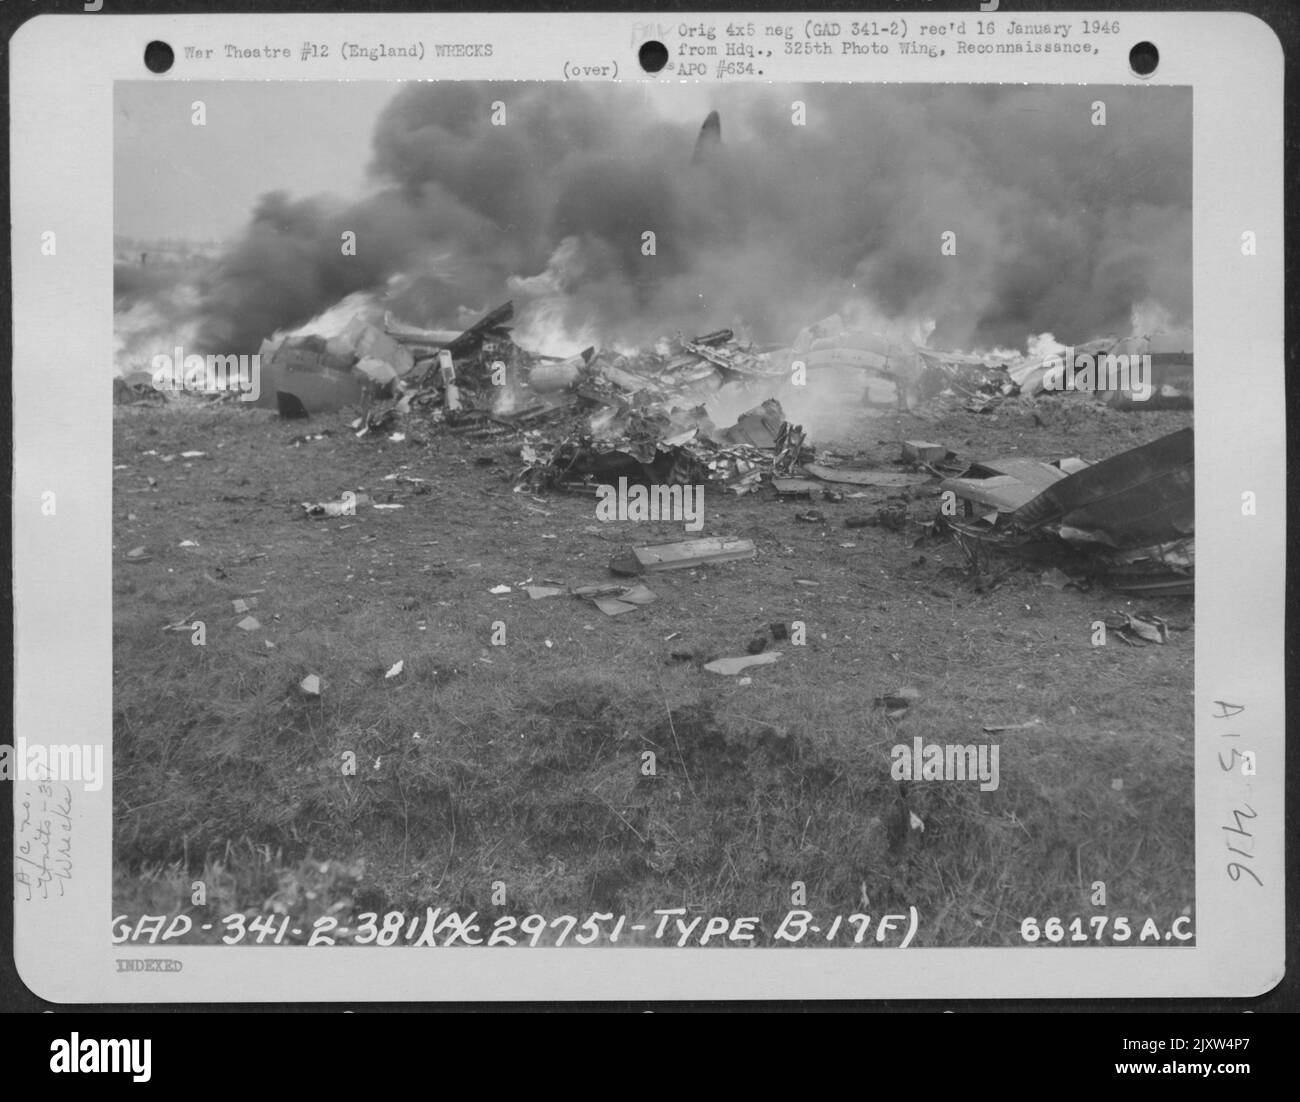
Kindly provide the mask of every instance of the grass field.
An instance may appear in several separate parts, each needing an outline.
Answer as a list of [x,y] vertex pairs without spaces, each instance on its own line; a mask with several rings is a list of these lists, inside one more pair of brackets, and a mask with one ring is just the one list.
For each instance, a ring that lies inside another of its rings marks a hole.
[[[706,491],[704,534],[752,538],[758,559],[649,576],[657,602],[613,619],[569,594],[538,600],[492,586],[611,582],[607,561],[626,546],[683,539],[682,524],[596,523],[592,497],[514,493],[511,444],[479,444],[412,423],[406,442],[354,438],[341,415],[285,423],[263,410],[183,402],[116,408],[114,434],[114,695],[115,913],[332,916],[440,906],[481,915],[687,912],[760,917],[766,943],[802,885],[810,912],[919,912],[918,946],[1020,945],[1021,919],[1105,915],[1169,922],[1193,911],[1192,601],[1175,599],[1133,602],[1098,585],[1087,594],[1040,585],[1043,561],[1005,558],[1001,586],[976,588],[956,544],[876,527],[846,529],[844,518],[872,512],[885,497],[812,503],[826,523],[795,521],[810,506]],[[810,442],[886,463],[901,438],[937,439],[971,460],[1009,454],[1100,459],[1191,424],[1191,413],[1122,414],[1076,396],[923,422],[908,414],[847,421],[833,439],[809,424]],[[976,782],[894,782],[889,748],[913,740],[1000,745],[1000,787],[984,793]],[[1166,646],[1091,645],[1091,623],[1140,606],[1164,616],[1175,630]],[[747,671],[749,684],[701,668],[765,633],[781,660]],[[404,508],[305,520],[298,503],[337,498],[348,489]],[[872,700],[905,685],[922,696],[895,720]],[[805,623],[806,645],[771,640],[770,623]],[[253,596],[259,630],[242,631],[231,601]],[[204,621],[205,645],[161,627],[184,619]],[[929,520],[937,503],[930,488],[908,502],[912,520]],[[1039,717],[1041,726],[983,735],[982,724],[1016,724]],[[298,683],[313,672],[324,682],[320,696],[304,695]],[[331,435],[293,446],[294,437],[327,429]],[[1106,906],[1094,906],[1095,881],[1105,882]],[[384,481],[395,472],[427,482]]]

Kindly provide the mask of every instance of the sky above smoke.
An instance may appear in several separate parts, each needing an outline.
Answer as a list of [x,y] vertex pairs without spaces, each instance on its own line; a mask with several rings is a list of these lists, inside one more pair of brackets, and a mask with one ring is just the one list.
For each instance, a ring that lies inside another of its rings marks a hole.
[[[642,344],[666,334],[736,327],[762,342],[787,343],[798,329],[833,312],[904,326],[933,322],[932,344],[942,347],[1023,346],[1028,335],[1050,331],[1067,343],[1129,330],[1134,306],[1152,302],[1185,327],[1191,320],[1191,96],[1188,90],[1139,87],[804,86],[732,85],[674,98],[674,89],[639,85],[447,83],[403,86],[379,115],[369,153],[370,192],[360,199],[272,191],[258,200],[246,230],[197,276],[196,295],[186,297],[203,351],[250,352],[275,331],[296,327],[353,292],[372,292],[405,321],[452,328],[513,297],[522,331],[588,334],[601,343]],[[130,306],[150,285],[121,271],[119,305]],[[707,110],[718,110],[720,140],[698,141]],[[347,230],[356,234],[356,255],[345,255],[340,241]],[[956,255],[940,254],[944,232],[955,233]],[[1092,124],[1097,100],[1105,102],[1106,126]],[[792,123],[794,101],[805,104],[805,125]],[[654,233],[655,255],[644,255],[645,233]]]

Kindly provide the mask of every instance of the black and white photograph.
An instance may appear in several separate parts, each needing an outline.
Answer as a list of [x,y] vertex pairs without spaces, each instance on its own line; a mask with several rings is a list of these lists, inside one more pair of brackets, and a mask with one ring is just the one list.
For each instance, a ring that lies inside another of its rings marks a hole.
[[1185,947],[1196,943],[1194,770],[1193,201],[1191,88],[1106,85],[265,81],[117,82],[113,101],[112,760],[114,935],[161,915],[182,944],[735,948]]

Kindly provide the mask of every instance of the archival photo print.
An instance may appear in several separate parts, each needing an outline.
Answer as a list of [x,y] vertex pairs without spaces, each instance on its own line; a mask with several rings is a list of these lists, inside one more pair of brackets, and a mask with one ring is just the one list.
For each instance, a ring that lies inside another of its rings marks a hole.
[[114,86],[113,596],[113,937],[123,942],[281,947],[1048,948],[1195,945],[1192,90],[1184,87],[1061,85],[136,81]]

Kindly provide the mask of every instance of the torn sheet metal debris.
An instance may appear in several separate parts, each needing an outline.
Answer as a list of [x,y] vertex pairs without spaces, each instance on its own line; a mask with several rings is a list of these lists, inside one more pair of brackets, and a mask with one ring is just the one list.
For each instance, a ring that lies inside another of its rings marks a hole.
[[818,464],[804,464],[803,471],[823,481],[888,488],[908,488],[922,485],[931,480],[930,474],[870,469],[848,468],[834,468]]
[[709,537],[669,544],[633,548],[629,555],[616,558],[610,565],[615,573],[655,572],[693,567],[707,564],[751,559],[756,556],[756,548],[751,540],[734,537]]
[[766,651],[761,654],[721,658],[705,663],[703,667],[707,671],[727,676],[733,676],[752,666],[771,664],[779,660],[783,652],[775,651]]
[[1011,513],[1034,499],[1046,489],[1067,476],[1059,468],[1037,460],[1013,457],[973,463],[963,476],[943,480],[939,490],[952,492],[967,505],[967,515],[982,516],[990,509],[1003,513]]
[[1122,549],[1148,546],[1178,540],[1194,533],[1193,429],[1189,427],[1092,465],[1065,478],[1016,509],[1014,521],[1028,532],[1053,524],[1061,525],[1061,536],[1077,542],[1095,542]]
[[608,616],[615,616],[633,611],[638,607],[652,603],[657,599],[657,595],[642,583],[631,586],[613,585],[596,585],[579,587],[572,590],[573,595],[587,599]]
[[1163,618],[1146,612],[1136,616],[1120,610],[1115,613],[1122,619],[1119,625],[1107,624],[1108,629],[1130,645],[1139,646],[1150,644],[1164,645],[1169,640],[1169,626]]
[[762,449],[774,449],[785,418],[782,408],[774,399],[768,399],[762,405],[742,413],[733,427],[717,433],[720,443],[743,444]]

